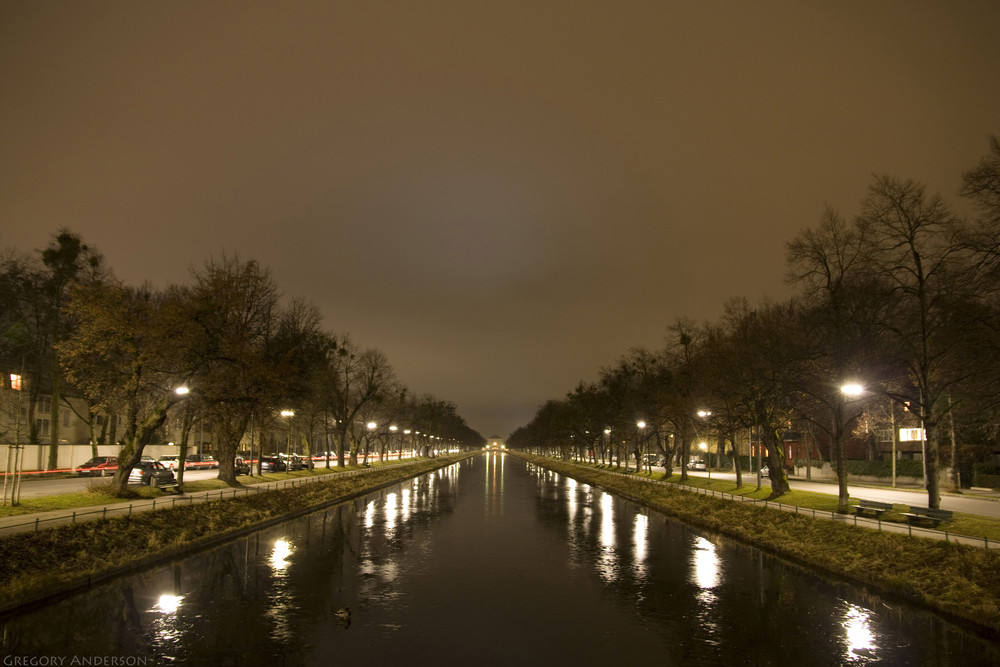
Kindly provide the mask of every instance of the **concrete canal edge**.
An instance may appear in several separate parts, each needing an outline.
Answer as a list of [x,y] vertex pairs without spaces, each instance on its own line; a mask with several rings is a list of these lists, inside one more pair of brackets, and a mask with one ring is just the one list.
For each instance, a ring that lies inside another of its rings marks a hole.
[[[421,468],[416,471],[398,467],[399,476],[362,489],[287,513],[214,535],[193,540],[180,546],[167,548],[121,566],[107,569],[95,574],[59,582],[51,586],[34,588],[22,597],[14,597],[0,602],[0,617],[17,612],[23,612],[52,603],[58,600],[138,571],[165,564],[209,549],[278,524],[301,517],[332,506],[347,502],[416,477],[433,472],[479,454],[479,451],[460,455],[435,458],[436,465],[428,467],[413,465],[406,468]],[[101,519],[108,522],[129,521],[129,516]],[[175,508],[165,508],[156,512],[168,513],[182,510],[189,506]],[[224,501],[238,503],[246,498],[224,498]],[[288,489],[263,491],[263,494],[284,492]],[[293,487],[292,491],[311,487]],[[425,459],[419,463],[425,464],[430,461]]]

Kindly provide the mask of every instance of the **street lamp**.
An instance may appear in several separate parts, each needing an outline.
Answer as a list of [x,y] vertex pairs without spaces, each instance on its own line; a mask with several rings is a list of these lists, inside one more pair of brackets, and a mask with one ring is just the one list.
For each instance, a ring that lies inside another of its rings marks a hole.
[[864,393],[864,387],[857,383],[848,383],[841,386],[841,392],[846,396],[855,398]]
[[645,421],[639,420],[636,424],[638,430],[637,433],[643,443],[646,444],[646,448],[644,456],[644,461],[647,467],[647,471],[651,474],[651,469],[648,463],[648,444],[642,436],[643,430],[645,429],[646,425]]
[[286,458],[285,462],[286,468],[286,473],[290,468],[289,464],[290,460],[290,423],[289,425],[290,418],[294,416],[294,411],[290,409],[285,409],[280,412],[280,415],[285,418],[287,431],[286,434]]
[[708,462],[708,457],[707,452],[708,446],[706,442],[700,442],[699,447],[703,453],[704,459],[705,457],[707,475],[709,480],[711,479],[711,468]]
[[[701,443],[700,447],[704,453],[703,455],[707,471],[710,466],[706,443]],[[706,419],[712,415],[711,411],[702,409],[697,411],[697,416],[702,419]],[[697,437],[701,438],[697,432],[697,427],[695,427]],[[719,464],[718,456],[716,463]]]
[[389,427],[390,434],[389,443],[389,455],[391,460],[392,440],[392,436],[398,431],[398,427],[394,424]]

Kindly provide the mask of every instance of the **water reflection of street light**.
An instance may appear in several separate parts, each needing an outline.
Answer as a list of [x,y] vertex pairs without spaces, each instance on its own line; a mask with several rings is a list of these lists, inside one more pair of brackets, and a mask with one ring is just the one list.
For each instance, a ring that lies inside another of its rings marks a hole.
[[275,541],[269,560],[272,567],[276,572],[281,572],[287,569],[289,563],[288,559],[292,552],[292,544],[286,539],[282,538]]

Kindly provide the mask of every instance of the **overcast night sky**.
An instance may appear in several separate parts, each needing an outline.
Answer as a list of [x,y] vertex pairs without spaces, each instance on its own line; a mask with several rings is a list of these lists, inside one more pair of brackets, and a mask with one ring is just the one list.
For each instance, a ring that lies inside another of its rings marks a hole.
[[42,248],[65,226],[103,253],[117,277],[131,284],[187,283],[190,269],[226,251],[268,266],[284,294],[318,304],[327,328],[383,350],[409,390],[453,401],[470,426],[486,436],[504,435],[530,420],[539,404],[591,379],[635,345],[659,349],[674,319],[715,320],[729,297],[785,299],[785,242],[817,223],[827,202],[853,216],[874,172],[919,180],[956,205],[960,174],[988,153],[987,135],[1000,133],[1000,2],[675,2],[670,0],[267,2],[104,1],[50,2],[1,0],[0,5],[0,247],[27,252]]

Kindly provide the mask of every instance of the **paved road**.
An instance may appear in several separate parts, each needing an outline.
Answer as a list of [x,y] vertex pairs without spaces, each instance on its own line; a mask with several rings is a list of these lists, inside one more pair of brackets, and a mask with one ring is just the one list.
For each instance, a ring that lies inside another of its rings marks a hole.
[[[954,494],[942,489],[941,509],[992,517],[1000,518],[1000,492],[966,492],[962,494]],[[904,488],[865,483],[856,485],[849,483],[848,487],[851,497],[893,503],[927,506],[927,492],[921,488]],[[834,495],[839,495],[838,485],[834,482],[809,481],[803,478],[791,478],[790,483],[794,489]],[[735,473],[712,472],[711,477],[717,479],[729,479],[735,483]],[[756,472],[742,476],[744,484],[756,485]],[[707,476],[707,472],[697,471],[688,471],[691,476]],[[770,481],[765,477],[762,482],[763,486],[770,487]]]
[[[21,487],[20,499],[24,500],[37,497],[84,491],[93,483],[107,482],[111,478],[89,477],[72,477],[43,479],[25,475]],[[192,481],[217,478],[218,470],[186,470],[184,476],[186,481]],[[10,491],[8,486],[8,498]]]

